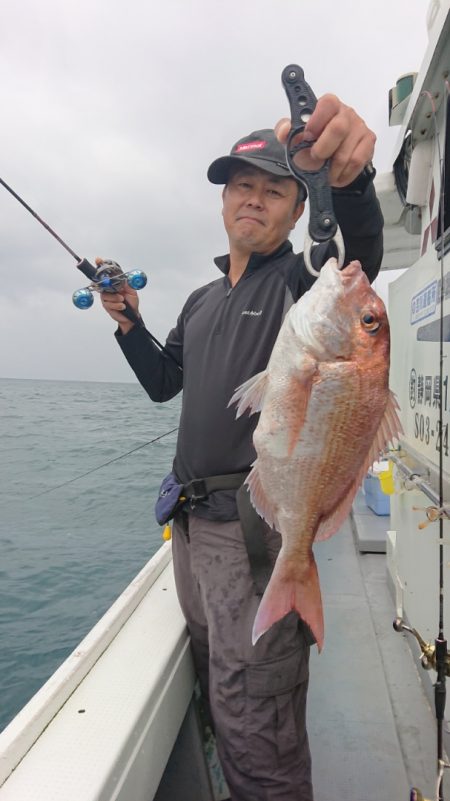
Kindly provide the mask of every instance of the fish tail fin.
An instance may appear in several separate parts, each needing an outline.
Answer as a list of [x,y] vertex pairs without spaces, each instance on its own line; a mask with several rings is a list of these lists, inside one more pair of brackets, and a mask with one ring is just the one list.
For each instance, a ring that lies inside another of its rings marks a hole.
[[280,553],[270,580],[260,603],[254,622],[252,634],[252,642],[254,646],[258,639],[276,622],[280,620],[292,610],[297,611],[301,618],[310,628],[316,640],[320,652],[323,646],[324,632],[324,626],[321,594],[316,562],[313,555],[305,572],[304,564],[300,570],[296,570]]

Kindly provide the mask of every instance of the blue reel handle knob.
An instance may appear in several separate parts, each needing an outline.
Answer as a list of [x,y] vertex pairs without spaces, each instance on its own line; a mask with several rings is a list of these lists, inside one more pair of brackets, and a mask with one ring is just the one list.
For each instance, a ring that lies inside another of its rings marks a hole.
[[72,300],[74,305],[79,309],[87,309],[92,306],[94,301],[94,297],[92,291],[88,288],[83,288],[75,291],[72,296]]
[[130,287],[136,290],[139,290],[145,287],[147,283],[147,276],[143,271],[139,270],[134,270],[126,273],[127,282]]

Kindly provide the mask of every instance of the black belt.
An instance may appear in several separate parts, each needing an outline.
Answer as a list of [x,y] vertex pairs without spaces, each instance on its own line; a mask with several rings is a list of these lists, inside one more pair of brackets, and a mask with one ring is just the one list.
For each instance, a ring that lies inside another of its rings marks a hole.
[[212,492],[223,490],[237,490],[243,483],[248,474],[248,470],[247,472],[221,475],[192,480],[183,485],[182,496],[193,501],[198,501],[206,499]]
[[270,560],[265,537],[267,528],[263,520],[258,514],[251,503],[248,488],[243,484],[249,472],[246,472],[214,476],[201,479],[195,479],[183,485],[182,496],[188,500],[197,501],[205,500],[214,491],[237,490],[236,499],[237,506],[250,566],[250,570],[257,595],[263,595],[272,571],[272,565]]

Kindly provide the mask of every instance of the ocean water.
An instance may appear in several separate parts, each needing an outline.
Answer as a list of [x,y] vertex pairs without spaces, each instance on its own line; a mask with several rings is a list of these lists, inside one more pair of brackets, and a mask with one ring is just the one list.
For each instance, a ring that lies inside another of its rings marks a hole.
[[140,386],[135,384],[0,379],[0,730],[5,726],[62,662],[161,545],[161,530],[154,518],[153,507],[161,478],[170,470],[175,448],[176,431],[162,437],[178,425],[180,398],[161,405],[152,403]]

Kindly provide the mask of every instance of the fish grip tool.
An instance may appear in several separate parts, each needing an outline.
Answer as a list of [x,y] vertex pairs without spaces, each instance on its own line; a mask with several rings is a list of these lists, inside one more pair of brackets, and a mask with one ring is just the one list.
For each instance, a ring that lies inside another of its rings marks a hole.
[[286,144],[286,161],[289,169],[294,178],[305,186],[309,195],[310,215],[307,232],[305,236],[304,256],[305,264],[310,274],[317,277],[320,271],[312,265],[311,256],[313,248],[322,243],[334,242],[336,249],[339,269],[343,266],[345,253],[343,238],[334,213],[331,187],[329,183],[329,158],[317,169],[308,169],[301,165],[301,159],[295,157],[311,148],[316,140],[298,140],[299,135],[304,133],[305,127],[317,104],[317,99],[309,84],[305,81],[303,69],[299,65],[291,64],[284,68],[281,78],[290,106],[291,120],[291,127]]

